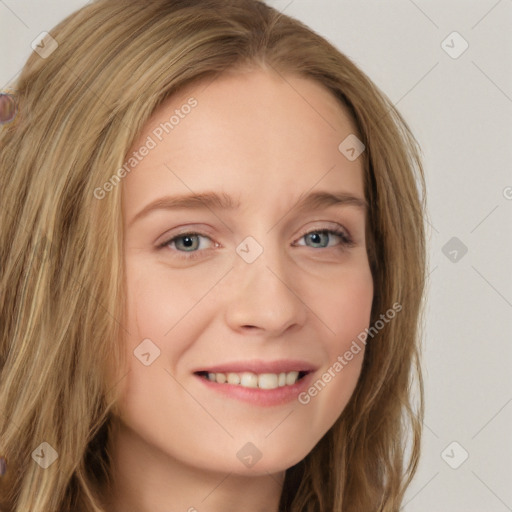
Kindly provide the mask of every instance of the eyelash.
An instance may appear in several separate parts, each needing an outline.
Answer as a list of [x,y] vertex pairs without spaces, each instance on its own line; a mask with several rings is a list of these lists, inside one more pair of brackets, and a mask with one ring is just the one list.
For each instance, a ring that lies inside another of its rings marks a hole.
[[[305,233],[299,237],[299,240],[311,234],[317,233],[322,234],[327,234],[325,233],[333,234],[341,238],[341,242],[339,245],[339,249],[344,250],[354,246],[355,244],[351,237],[346,232],[338,228],[330,229],[324,228],[326,229],[314,229]],[[199,236],[207,238],[211,238],[209,236],[198,232],[183,232],[169,239],[158,245],[158,249],[162,250],[169,246],[173,242],[181,238],[193,236]],[[176,251],[181,254],[178,257],[185,260],[192,260],[201,257],[201,250],[190,251],[192,252],[182,251]],[[328,249],[333,247],[325,247],[319,249]]]

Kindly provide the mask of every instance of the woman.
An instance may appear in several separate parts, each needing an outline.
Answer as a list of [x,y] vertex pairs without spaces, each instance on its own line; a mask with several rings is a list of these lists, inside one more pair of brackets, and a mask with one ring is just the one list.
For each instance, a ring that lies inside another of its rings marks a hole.
[[29,59],[16,85],[18,115],[1,133],[1,314],[0,449],[8,465],[0,484],[1,509],[9,512],[170,510],[365,511],[397,511],[418,464],[423,405],[418,332],[424,286],[423,173],[416,141],[394,106],[349,59],[301,23],[256,0],[126,1],[99,0],[84,7],[53,29],[44,56],[36,52]]

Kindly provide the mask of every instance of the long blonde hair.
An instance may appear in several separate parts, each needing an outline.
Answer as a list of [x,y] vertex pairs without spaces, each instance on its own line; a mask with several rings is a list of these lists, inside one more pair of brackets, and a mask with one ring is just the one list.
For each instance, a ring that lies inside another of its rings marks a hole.
[[[33,52],[14,86],[20,110],[15,121],[2,127],[0,138],[0,267],[2,272],[0,286],[0,454],[7,456],[7,473],[0,481],[0,509],[6,512],[94,512],[104,512],[102,497],[111,484],[110,459],[106,448],[118,389],[107,369],[126,364],[119,341],[122,331],[125,293],[122,246],[121,187],[116,187],[100,201],[93,190],[107,181],[123,164],[126,153],[152,112],[177,89],[200,79],[248,66],[266,66],[282,74],[295,73],[323,84],[352,114],[366,148],[363,155],[366,197],[370,206],[367,225],[368,254],[375,288],[371,325],[396,301],[403,310],[368,342],[358,386],[341,416],[303,461],[287,471],[279,510],[298,512],[397,512],[418,464],[423,413],[423,392],[420,361],[420,333],[425,276],[425,185],[418,144],[390,100],[342,53],[303,24],[257,0],[95,0],[67,18],[50,32],[59,45],[46,59]],[[46,470],[36,463],[42,449],[51,457],[54,448],[59,458]]]

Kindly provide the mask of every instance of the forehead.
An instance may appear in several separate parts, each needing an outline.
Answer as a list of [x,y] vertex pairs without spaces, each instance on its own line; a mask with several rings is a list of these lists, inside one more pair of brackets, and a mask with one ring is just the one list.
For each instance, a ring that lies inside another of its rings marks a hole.
[[132,147],[128,156],[151,139],[154,146],[125,180],[126,194],[139,205],[154,198],[159,193],[187,193],[206,190],[222,190],[246,201],[279,199],[279,194],[300,195],[315,187],[333,188],[363,195],[362,158],[350,162],[340,151],[338,146],[348,135],[356,133],[355,126],[347,110],[325,87],[313,80],[293,75],[282,75],[261,69],[227,73],[211,79],[192,84],[166,100],[153,114]]

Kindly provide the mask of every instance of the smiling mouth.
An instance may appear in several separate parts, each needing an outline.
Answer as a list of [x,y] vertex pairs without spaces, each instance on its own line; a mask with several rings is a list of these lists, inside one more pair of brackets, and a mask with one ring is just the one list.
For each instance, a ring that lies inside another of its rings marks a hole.
[[294,385],[311,372],[307,371],[295,371],[276,373],[263,373],[243,372],[237,373],[233,372],[225,373],[218,372],[216,373],[204,371],[200,371],[195,374],[205,379],[220,384],[227,384],[249,388],[256,388],[268,390]]

